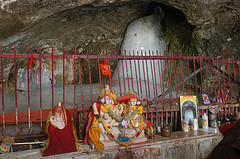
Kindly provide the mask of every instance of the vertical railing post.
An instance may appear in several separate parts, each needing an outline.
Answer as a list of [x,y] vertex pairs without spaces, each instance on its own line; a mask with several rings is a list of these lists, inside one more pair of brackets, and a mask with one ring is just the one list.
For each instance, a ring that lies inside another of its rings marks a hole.
[[30,88],[29,84],[30,86],[29,72],[29,66],[30,62],[29,55],[29,46],[27,46],[27,81],[28,95],[28,121],[29,135],[30,133],[31,128],[30,121],[31,123],[30,118],[30,111],[31,113],[30,106]]
[[[234,64],[233,62],[234,68],[233,67],[234,70],[233,74],[234,78],[234,81],[235,93],[234,92],[235,96],[235,100],[234,104],[236,102],[237,104],[237,97],[238,95],[236,82],[237,72],[237,60],[236,62],[234,57],[233,56],[233,60]],[[233,93],[232,94],[233,96]]]
[[[132,87],[132,91],[134,91],[133,79],[135,78],[133,78],[132,67],[132,61],[131,63],[132,59],[128,60],[130,61],[130,71],[131,75]],[[131,52],[129,52],[129,57],[131,54]]]
[[[177,61],[175,58],[174,62],[174,66],[175,78],[176,92],[176,98],[180,97],[179,96],[179,92],[178,83],[178,77],[177,70],[177,66],[176,61]],[[174,53],[174,58],[175,56],[175,51]]]
[[[39,87],[40,91],[40,116],[41,124],[40,122],[41,129],[43,126],[43,118],[42,103],[42,82],[41,81],[42,77],[41,74],[42,76],[41,72],[42,74],[41,66],[42,68],[41,61],[42,57],[41,52],[41,48],[40,46],[39,55],[39,68],[40,80],[39,78],[40,82],[39,81],[40,85],[40,89]],[[53,86],[53,84],[54,80],[53,82],[54,79],[52,74],[52,82],[51,80],[52,84],[52,88]]]
[[[166,64],[167,68],[168,76],[168,80],[169,94],[169,99],[172,99],[172,86],[171,82],[172,84],[171,79],[171,74],[170,63],[170,59],[166,61],[167,65]],[[168,52],[165,53],[170,54]]]
[[[54,78],[54,48],[52,48],[52,110],[54,107],[54,80],[53,82]],[[41,80],[40,79],[40,81],[41,81]]]
[[100,91],[102,89],[102,85],[101,76],[100,67],[99,54],[99,50],[97,48],[97,57],[98,65],[99,75],[99,79]]
[[[155,84],[155,80],[153,70],[153,63],[154,59],[152,59],[152,53],[150,50],[149,53],[150,61],[149,62],[151,66],[150,65],[152,77],[152,82],[153,86],[152,84],[153,88],[152,86],[153,90],[154,99],[156,99],[156,94],[155,87],[156,89]],[[150,87],[149,86],[149,88],[150,88]]]
[[75,112],[76,114],[76,46],[74,49],[74,109],[73,107],[74,111],[74,125],[76,121]]
[[198,95],[197,86],[197,81],[196,74],[196,70],[195,59],[194,52],[193,54],[193,60],[194,70],[195,84],[195,94]]
[[[148,94],[146,81],[145,70],[146,72],[144,64],[143,52],[141,49],[141,56],[142,60],[143,72],[144,77],[145,89],[146,97],[148,100]],[[146,52],[145,51],[145,53],[146,53]]]
[[108,72],[109,81],[110,89],[112,89],[111,78],[110,73],[111,75],[111,68],[110,64],[109,55],[108,56],[109,53],[107,49],[106,51],[107,59],[108,63],[108,67],[109,73]]
[[[163,101],[166,97],[165,96],[164,79],[164,75],[163,77],[164,71],[163,69],[162,58],[160,62],[161,64],[161,70],[162,76],[161,74],[162,80],[162,82],[161,87],[162,85],[163,99],[162,97]],[[163,102],[163,104],[161,116],[161,121],[162,123],[161,124],[165,123],[164,122],[163,118],[165,109],[165,106]],[[164,60],[165,58],[165,53],[164,55]]]
[[[181,73],[182,86],[183,90],[183,95],[185,95],[185,91],[184,82],[184,76],[183,67],[182,58],[181,60],[182,56],[179,51],[179,57],[178,55],[179,59],[179,62]],[[180,57],[181,56],[181,59]]]
[[122,93],[121,88],[121,80],[119,72],[119,67],[118,58],[118,54],[116,50],[116,59],[117,65],[118,77],[119,85],[119,89],[120,93]]
[[82,105],[81,103],[82,108],[84,108],[84,104],[83,93],[82,78],[81,69],[81,59],[79,50],[78,49],[79,57],[79,81],[81,89],[81,95]]
[[[157,78],[156,80],[157,76],[156,67],[155,60],[157,59],[153,59],[153,66],[154,78],[154,82],[156,84],[152,87],[155,87],[155,100],[159,100],[157,99],[158,97],[158,91]],[[154,52],[152,52],[152,56],[157,57],[155,56],[154,56]],[[158,107],[158,102],[157,105]]]
[[16,46],[14,46],[14,72],[15,86],[15,100],[16,114],[16,133],[18,134],[19,133],[18,128],[18,113],[17,98],[17,74],[16,70],[17,72],[16,61]]
[[3,75],[3,58],[2,45],[0,46],[1,58],[1,78],[2,92],[2,109],[3,115],[2,113],[3,119],[2,123],[3,121],[3,134],[5,137],[6,133],[5,135],[6,131],[5,122],[5,117],[4,102],[4,90]]
[[140,66],[141,68],[140,63],[140,58],[139,54],[140,54],[137,50],[138,64],[138,69],[139,73],[138,71],[139,75],[139,83],[140,89],[141,99],[143,99],[143,95],[141,94],[143,94],[142,89],[141,79],[141,75],[140,71],[141,73],[140,69],[141,71]]
[[[122,62],[122,73],[123,79],[124,89],[124,93],[126,91],[125,78],[124,74],[125,74],[124,68],[124,64],[123,60],[121,60]],[[123,54],[122,52],[122,54],[125,60],[126,57],[124,55],[126,50],[125,49]]]
[[[128,91],[130,91],[130,86],[128,73],[128,69],[127,60],[125,60],[125,65],[126,69],[127,79],[126,77],[128,84]],[[128,57],[127,54],[126,50],[124,53],[125,53],[125,57]],[[129,52],[130,54],[130,51]],[[124,78],[124,80],[125,80],[125,79]]]
[[209,96],[209,91],[208,78],[208,69],[207,58],[205,56],[204,60],[205,58],[205,62],[206,70],[205,68],[206,72],[206,76],[207,90]]
[[190,71],[189,60],[188,51],[187,54],[187,58],[188,66],[188,70],[189,84],[189,88],[190,90],[189,89],[189,94],[191,94],[191,84],[190,75]]
[[[147,78],[146,76],[147,82],[148,86],[147,84],[148,92],[148,96],[149,94],[148,101],[149,101],[151,97],[150,89],[149,80],[149,76],[148,72],[149,72],[147,60],[148,62],[148,60],[144,58],[146,65],[146,72],[147,76],[146,74]],[[145,50],[145,56],[147,56],[147,52]],[[149,53],[150,55],[150,51],[149,49]],[[149,63],[150,63],[150,62],[149,61]]]
[[[138,81],[137,68],[135,54],[134,49],[133,51],[134,63],[135,68],[136,82],[137,86],[137,90],[138,94],[140,94]],[[138,59],[138,61],[139,61],[139,60]]]
[[201,92],[203,92],[203,77],[202,72],[201,61],[201,57],[199,52],[199,57],[200,69],[201,83]]
[[65,106],[65,48],[63,48],[63,103]]
[[89,76],[90,89],[91,97],[91,104],[93,104],[93,99],[92,88],[91,75],[91,70],[90,66],[89,53],[87,49],[87,60],[88,64]]

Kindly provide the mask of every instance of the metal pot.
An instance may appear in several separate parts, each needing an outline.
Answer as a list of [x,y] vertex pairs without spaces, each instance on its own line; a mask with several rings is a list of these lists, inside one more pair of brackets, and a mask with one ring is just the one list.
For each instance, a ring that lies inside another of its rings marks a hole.
[[163,125],[162,127],[162,131],[161,132],[162,136],[167,137],[169,137],[171,135],[171,131],[172,131],[170,126],[168,125]]

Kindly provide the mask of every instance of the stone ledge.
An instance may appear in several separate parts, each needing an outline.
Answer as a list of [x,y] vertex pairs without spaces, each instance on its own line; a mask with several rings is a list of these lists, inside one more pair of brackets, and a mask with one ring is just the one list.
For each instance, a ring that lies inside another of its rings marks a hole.
[[222,139],[222,135],[219,133],[212,133],[210,128],[209,130],[199,130],[195,132],[184,133],[182,132],[173,132],[170,137],[163,137],[155,134],[155,139],[148,139],[148,141],[144,143],[138,144],[134,144],[129,146],[129,151],[127,152],[125,146],[120,146],[116,148],[107,148],[100,154],[97,153],[87,145],[82,145],[83,151],[50,156],[46,157],[42,157],[40,153],[40,149],[29,150],[25,151],[17,152],[13,152],[4,154],[0,154],[0,158],[4,159],[11,158],[25,159],[36,158],[34,159],[43,158],[47,158],[70,159],[87,159],[110,158],[108,159],[115,158],[131,158],[129,157],[138,158],[154,158],[156,157],[164,159],[166,158],[170,159],[181,158],[189,159],[198,158],[205,158],[212,150]]

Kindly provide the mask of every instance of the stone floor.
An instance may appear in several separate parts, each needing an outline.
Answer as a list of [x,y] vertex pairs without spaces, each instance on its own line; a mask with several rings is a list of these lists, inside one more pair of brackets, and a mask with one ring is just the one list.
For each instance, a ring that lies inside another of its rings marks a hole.
[[40,153],[40,149],[29,150],[25,151],[17,152],[13,152],[4,154],[0,154],[0,159],[32,159],[32,158],[36,159],[40,158],[69,159],[95,159],[106,158],[110,159],[117,158],[126,158],[124,159],[133,158],[146,158],[175,159],[202,159],[206,157],[212,150],[221,140],[222,136],[217,129],[209,128],[208,130],[204,130],[192,131],[188,133],[180,132],[173,132],[170,137],[163,137],[159,135],[155,135],[155,139],[148,139],[148,141],[144,143],[135,144],[130,146],[128,151],[126,151],[126,147],[120,146],[117,148],[110,148],[112,147],[107,148],[100,154],[97,153],[87,145],[83,145],[83,152],[78,152],[63,154],[46,157],[42,157]]

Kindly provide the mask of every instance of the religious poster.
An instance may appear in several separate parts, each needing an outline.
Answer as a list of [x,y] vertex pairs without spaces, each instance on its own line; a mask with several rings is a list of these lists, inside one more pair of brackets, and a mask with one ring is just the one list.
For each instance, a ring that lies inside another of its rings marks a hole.
[[198,119],[197,112],[197,97],[195,96],[180,96],[180,109],[181,119],[182,129],[184,132],[188,132],[189,130],[193,130],[193,120],[195,116],[197,120]]
[[201,95],[202,101],[204,105],[208,105],[211,104],[208,94],[209,93],[201,93]]

